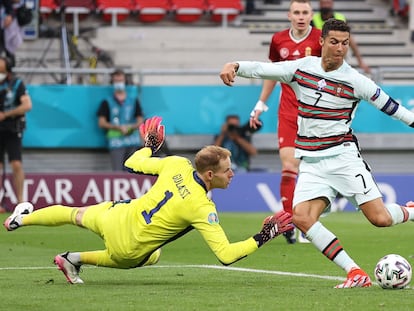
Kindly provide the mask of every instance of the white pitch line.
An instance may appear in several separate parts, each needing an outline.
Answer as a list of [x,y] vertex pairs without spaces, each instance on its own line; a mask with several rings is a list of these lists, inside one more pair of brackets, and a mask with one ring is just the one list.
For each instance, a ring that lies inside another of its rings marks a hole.
[[[345,279],[345,277],[330,276],[313,274],[299,273],[289,272],[270,270],[256,269],[236,267],[223,266],[213,265],[155,265],[153,266],[148,266],[143,268],[147,269],[168,268],[197,268],[208,269],[223,270],[243,272],[267,274],[287,276],[301,277],[322,279],[329,280],[334,280],[341,281]],[[56,267],[0,267],[0,271],[11,270],[35,270],[56,269]],[[94,266],[87,266],[87,268],[97,268]]]
[[[313,274],[297,273],[269,270],[256,269],[235,267],[224,266],[212,265],[155,265],[144,267],[153,269],[160,268],[196,268],[209,269],[224,270],[244,272],[268,274],[289,276],[304,277],[325,279],[330,280],[343,280],[346,278],[342,277],[326,276]],[[35,270],[56,269],[56,267],[52,266],[50,267],[0,267],[0,271],[11,270]],[[91,267],[95,268],[95,266],[87,266],[87,269]]]
[[56,267],[0,267],[0,271],[5,270],[37,270],[52,269],[56,269]]
[[270,270],[254,269],[249,268],[231,267],[227,266],[207,265],[177,265],[165,266],[159,265],[161,266],[148,266],[145,268],[200,268],[209,269],[224,270],[244,272],[255,273],[267,274],[280,275],[288,276],[303,277],[316,278],[330,280],[336,280],[341,281],[345,279],[345,277],[328,276],[312,274],[298,273],[279,271]]

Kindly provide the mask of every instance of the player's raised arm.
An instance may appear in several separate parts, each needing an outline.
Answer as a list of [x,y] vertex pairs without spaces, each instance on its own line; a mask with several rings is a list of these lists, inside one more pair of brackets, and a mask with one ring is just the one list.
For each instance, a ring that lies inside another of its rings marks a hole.
[[125,161],[124,165],[130,172],[137,173],[145,173],[158,174],[158,165],[154,162],[159,162],[158,159],[154,159],[153,164],[149,165],[148,159],[159,150],[164,142],[165,138],[165,130],[164,125],[161,125],[162,118],[157,116],[148,119],[140,125],[139,130],[142,137],[144,137],[144,146],[149,148],[143,148],[137,151],[133,154]]
[[144,146],[150,148],[154,154],[159,150],[164,142],[165,138],[165,129],[164,125],[161,125],[162,119],[161,117],[156,116],[146,120],[146,121],[139,126],[139,130],[142,137],[144,137]]

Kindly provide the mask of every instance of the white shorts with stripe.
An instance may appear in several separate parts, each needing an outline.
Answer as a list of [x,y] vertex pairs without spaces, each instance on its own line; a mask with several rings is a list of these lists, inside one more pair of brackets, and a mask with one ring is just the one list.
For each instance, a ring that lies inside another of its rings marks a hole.
[[337,155],[322,157],[302,157],[299,170],[299,175],[294,194],[293,207],[299,203],[321,197],[326,197],[331,204],[338,193],[345,197],[356,207],[371,200],[382,197],[382,195],[372,175],[369,167],[356,150],[350,150]]

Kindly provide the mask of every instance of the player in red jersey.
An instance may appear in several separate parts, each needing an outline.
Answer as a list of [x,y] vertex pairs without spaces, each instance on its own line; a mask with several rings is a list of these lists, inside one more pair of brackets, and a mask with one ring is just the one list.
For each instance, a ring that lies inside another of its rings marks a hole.
[[[307,56],[321,56],[321,46],[319,42],[321,31],[310,26],[313,15],[312,7],[309,0],[291,0],[288,14],[288,18],[291,23],[291,28],[278,32],[273,35],[269,50],[269,58],[271,62],[276,62],[288,60],[293,60]],[[295,144],[294,143],[297,131],[297,125],[298,103],[294,92],[288,84],[281,83],[281,94],[279,102],[278,117],[278,131],[279,153],[282,167],[280,189],[280,195],[284,210],[292,214],[292,203],[293,197],[299,165],[299,160],[294,157]],[[258,102],[251,113],[250,126],[256,128],[260,123],[259,118],[260,114],[268,108],[266,103],[276,85],[277,81],[265,80],[263,84],[261,93]],[[284,235],[288,243],[292,244],[296,242],[294,229],[290,232],[285,232]]]

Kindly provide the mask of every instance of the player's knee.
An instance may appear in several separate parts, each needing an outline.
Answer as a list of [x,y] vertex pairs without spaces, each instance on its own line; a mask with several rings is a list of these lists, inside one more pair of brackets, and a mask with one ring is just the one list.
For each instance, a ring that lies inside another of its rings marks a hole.
[[284,161],[282,164],[282,171],[288,171],[297,173],[299,169],[299,166],[297,162],[295,161]]
[[295,212],[295,210],[294,210],[292,218],[292,221],[295,226],[301,230],[303,230],[306,232],[307,229],[311,226],[314,221],[309,215],[306,215]]

